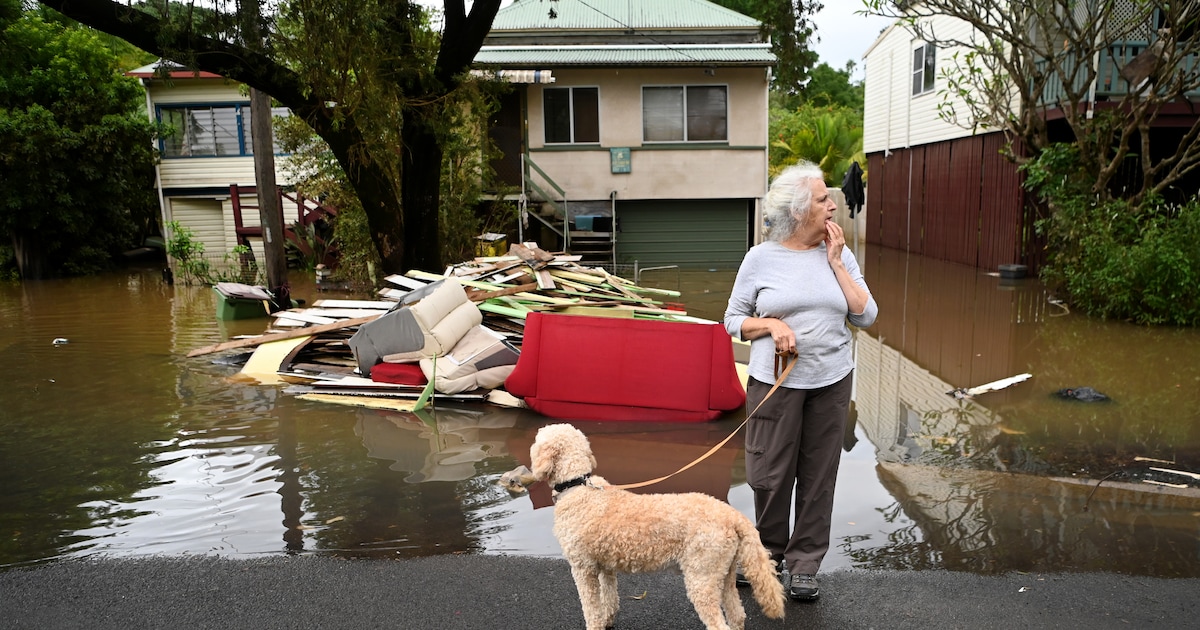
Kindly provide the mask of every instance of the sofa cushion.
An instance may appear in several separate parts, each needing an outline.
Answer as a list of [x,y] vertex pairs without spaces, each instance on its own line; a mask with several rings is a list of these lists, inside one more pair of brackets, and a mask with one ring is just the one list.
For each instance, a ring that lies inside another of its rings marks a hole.
[[479,388],[493,389],[502,385],[515,365],[518,353],[506,343],[503,336],[479,324],[466,332],[450,351],[436,360],[436,378],[433,358],[421,358],[420,366],[427,379],[434,380],[436,391],[446,394],[452,394]]

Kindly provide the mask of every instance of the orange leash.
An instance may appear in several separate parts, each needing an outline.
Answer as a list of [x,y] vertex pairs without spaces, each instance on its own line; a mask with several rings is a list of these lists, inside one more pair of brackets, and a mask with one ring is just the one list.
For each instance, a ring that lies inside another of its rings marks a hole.
[[617,489],[631,489],[644,487],[664,481],[693,467],[709,457],[725,445],[745,426],[748,421],[781,385],[795,365],[796,359],[795,353],[781,353],[777,352],[775,357],[777,378],[775,383],[764,398],[747,416],[745,420],[729,435],[720,442],[712,447],[705,453],[696,459],[670,474],[646,481],[629,484],[613,485],[609,487]]

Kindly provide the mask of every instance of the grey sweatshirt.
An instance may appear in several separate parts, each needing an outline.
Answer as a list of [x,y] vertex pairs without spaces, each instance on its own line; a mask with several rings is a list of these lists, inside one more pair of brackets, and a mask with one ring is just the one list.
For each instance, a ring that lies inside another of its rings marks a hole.
[[[740,266],[724,317],[724,324],[730,335],[740,338],[742,325],[747,317],[771,317],[781,319],[792,329],[796,339],[797,363],[782,386],[799,389],[813,389],[836,383],[853,370],[852,337],[846,320],[858,327],[868,327],[874,323],[879,308],[871,296],[863,313],[851,315],[844,295],[827,260],[827,247],[823,244],[811,250],[797,251],[789,249],[774,240],[750,248]],[[768,334],[751,342],[749,374],[758,381],[774,384],[775,380],[774,341]],[[863,288],[867,288],[856,260],[848,248],[842,248],[842,260],[854,281]]]

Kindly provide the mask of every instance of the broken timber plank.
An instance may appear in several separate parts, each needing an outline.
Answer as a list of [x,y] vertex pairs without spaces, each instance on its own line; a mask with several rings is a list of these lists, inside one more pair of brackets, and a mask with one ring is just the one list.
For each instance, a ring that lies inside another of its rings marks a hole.
[[277,375],[283,363],[289,362],[303,346],[313,338],[309,335],[261,344],[243,367],[239,374],[254,379],[260,384],[276,384],[282,382]]
[[543,268],[550,262],[555,261],[555,256],[546,251],[536,247],[531,248],[523,244],[517,244],[515,243],[510,246],[509,254],[518,256],[523,261],[536,270]]
[[551,273],[545,269],[539,269],[541,270],[536,270],[534,274],[537,280],[535,284],[536,288],[542,290],[555,289],[556,285]]
[[233,340],[195,349],[186,354],[189,358],[229,349],[256,346],[266,343],[338,330],[364,324],[376,319],[382,315],[373,315],[365,317],[343,320],[329,324],[307,327],[251,338]]
[[525,311],[488,301],[478,303],[478,308],[482,311],[515,318],[522,320],[526,318],[528,311]]
[[560,269],[555,269],[550,272],[556,277],[563,278],[569,280],[594,285],[600,285],[605,283],[607,279],[595,275]]
[[[331,317],[327,317],[314,314],[303,311],[279,311],[270,315],[278,319],[283,319],[311,324],[315,324],[320,325],[334,323],[338,319]],[[283,325],[278,322],[277,325]]]
[[513,287],[509,287],[496,290],[485,290],[472,288],[472,290],[467,292],[468,299],[473,302],[480,302],[488,299],[522,293],[534,290],[537,288],[536,282]]
[[[307,315],[338,319],[361,317],[375,314],[379,314],[384,311],[390,310],[390,308],[332,308],[314,307],[300,312]],[[390,303],[393,307],[396,303]],[[331,322],[322,322],[325,323],[333,323]]]
[[334,299],[318,299],[313,304],[314,307],[355,309],[369,309],[388,310],[395,306],[395,302],[383,300],[356,300]]
[[[416,277],[411,271],[405,275],[400,275],[396,274],[386,277],[385,280],[409,290],[415,290],[425,287],[428,283],[424,277]],[[444,277],[436,274],[426,274],[431,279],[428,281],[440,280]]]

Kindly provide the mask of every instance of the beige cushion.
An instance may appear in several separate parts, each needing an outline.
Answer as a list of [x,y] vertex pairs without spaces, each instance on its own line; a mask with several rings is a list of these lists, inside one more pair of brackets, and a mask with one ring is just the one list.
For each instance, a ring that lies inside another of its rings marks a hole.
[[446,354],[469,330],[482,322],[482,315],[477,306],[468,299],[462,286],[455,278],[447,278],[441,286],[410,308],[415,319],[424,334],[425,342],[421,352],[424,357]]
[[[450,351],[443,356],[438,356],[436,363],[436,374],[434,374],[434,361],[427,357],[420,358],[420,366],[427,379],[433,381],[435,390],[448,395],[481,387],[492,389],[501,386],[516,364],[516,353],[504,344],[502,336],[481,325],[476,325],[466,332]],[[482,370],[478,369],[480,365],[487,366]]]

